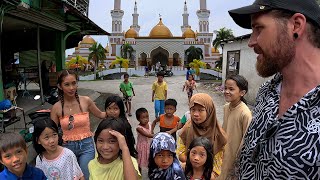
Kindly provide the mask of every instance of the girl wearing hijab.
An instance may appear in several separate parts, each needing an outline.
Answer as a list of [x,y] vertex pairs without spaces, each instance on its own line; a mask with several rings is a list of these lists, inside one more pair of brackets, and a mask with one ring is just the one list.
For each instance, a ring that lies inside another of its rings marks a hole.
[[190,109],[191,121],[187,121],[182,130],[179,138],[178,139],[178,146],[177,153],[181,162],[186,162],[187,147],[189,147],[190,143],[197,137],[204,137],[208,138],[213,145],[213,153],[214,157],[213,162],[213,172],[211,178],[212,179],[219,176],[221,172],[221,168],[223,156],[224,148],[227,142],[226,134],[222,128],[219,124],[216,115],[216,110],[212,98],[207,94],[201,93],[197,93],[191,97],[189,107],[190,105]]
[[150,147],[149,163],[148,168],[149,168],[148,175],[150,180],[185,180],[185,176],[183,171],[177,158],[175,153],[176,149],[176,143],[173,137],[169,134],[164,132],[159,132],[161,133],[156,134],[152,140]]

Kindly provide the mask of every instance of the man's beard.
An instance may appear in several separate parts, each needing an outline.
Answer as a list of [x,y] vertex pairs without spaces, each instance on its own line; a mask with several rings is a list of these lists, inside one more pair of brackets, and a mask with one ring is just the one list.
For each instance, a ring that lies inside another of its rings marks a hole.
[[258,46],[254,48],[254,51],[259,54],[262,54],[258,57],[257,58],[256,67],[258,74],[262,77],[269,77],[280,71],[289,64],[291,63],[294,57],[296,52],[294,42],[289,36],[287,32],[286,33],[286,28],[280,25],[277,27],[279,27],[277,31],[277,37],[273,42],[275,43],[270,43],[268,48],[270,48],[270,50],[268,54]]

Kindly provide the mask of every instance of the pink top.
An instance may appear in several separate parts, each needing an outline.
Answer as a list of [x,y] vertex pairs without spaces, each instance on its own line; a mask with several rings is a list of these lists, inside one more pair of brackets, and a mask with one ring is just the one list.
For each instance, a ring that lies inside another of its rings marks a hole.
[[68,130],[69,120],[69,116],[65,116],[62,118],[60,118],[60,122],[63,134],[62,139],[65,141],[75,141],[85,139],[85,138],[93,136],[93,134],[90,130],[90,123],[89,114],[88,112],[85,112],[81,113],[73,114],[74,119],[72,123],[74,127],[70,130]]

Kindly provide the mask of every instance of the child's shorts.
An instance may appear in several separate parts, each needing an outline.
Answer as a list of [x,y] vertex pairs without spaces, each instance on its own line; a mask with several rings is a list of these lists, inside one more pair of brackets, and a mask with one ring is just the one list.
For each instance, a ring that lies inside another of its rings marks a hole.
[[132,96],[125,96],[124,94],[123,98],[123,102],[131,102],[132,98]]

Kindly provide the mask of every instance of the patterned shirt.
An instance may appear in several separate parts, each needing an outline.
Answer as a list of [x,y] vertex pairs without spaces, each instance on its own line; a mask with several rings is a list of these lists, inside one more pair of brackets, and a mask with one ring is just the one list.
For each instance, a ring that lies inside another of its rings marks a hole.
[[[296,103],[286,111],[282,117],[278,117],[280,95],[282,75],[276,74],[274,78],[261,86],[256,99],[256,103],[253,115],[253,119],[248,129],[241,152],[238,163],[238,172],[239,179],[320,179],[320,85],[311,90]],[[262,137],[266,137],[265,133],[270,125],[275,125],[278,120],[278,129],[274,131],[275,134],[269,133],[269,138],[260,146],[261,150],[256,157],[256,161],[253,161],[252,155],[257,144],[260,144]]]

